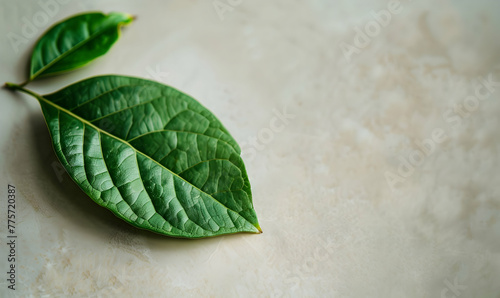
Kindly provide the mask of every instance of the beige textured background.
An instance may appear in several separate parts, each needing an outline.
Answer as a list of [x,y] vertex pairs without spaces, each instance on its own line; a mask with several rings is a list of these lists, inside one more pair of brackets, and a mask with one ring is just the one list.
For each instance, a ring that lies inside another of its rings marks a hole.
[[[31,84],[27,87],[44,94],[88,76],[115,73],[156,79],[191,94],[218,116],[244,148],[247,167],[254,191],[254,202],[264,233],[260,235],[238,235],[193,241],[166,238],[131,228],[89,200],[58,167],[38,104],[31,97],[0,90],[1,207],[0,218],[0,272],[7,271],[5,236],[6,184],[11,183],[17,187],[18,283],[15,293],[6,289],[5,274],[0,274],[0,297],[178,297],[500,297],[500,165],[500,84],[478,90],[488,98],[474,101],[472,97],[484,77],[500,82],[500,1],[401,1],[400,11],[370,39],[369,44],[346,58],[340,46],[354,43],[356,27],[362,29],[376,18],[370,13],[386,9],[389,1],[277,1],[220,0],[232,9],[218,13],[213,1],[68,1],[53,7],[55,14],[45,21],[39,18],[35,35],[16,45],[11,42],[12,33],[22,36],[22,25],[45,13],[37,1],[0,1],[0,81],[22,82],[31,48],[40,34],[53,23],[72,14],[90,10],[130,12],[138,17],[108,54],[82,70]],[[436,129],[447,137],[403,177],[398,173],[404,160],[418,158],[419,143],[430,138]],[[277,112],[292,114],[284,126],[273,126]],[[385,173],[393,173],[398,181],[391,190]],[[467,113],[459,112],[465,103],[472,107]]]

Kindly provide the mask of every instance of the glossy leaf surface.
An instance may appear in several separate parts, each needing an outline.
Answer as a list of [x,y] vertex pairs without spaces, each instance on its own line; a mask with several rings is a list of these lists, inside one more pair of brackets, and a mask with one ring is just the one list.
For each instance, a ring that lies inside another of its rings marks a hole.
[[249,182],[237,143],[216,117],[194,99],[173,88],[149,80],[119,76],[100,76],[81,81],[52,94],[38,97],[49,129],[57,156],[72,178],[92,199],[132,225],[170,236],[194,238],[241,232],[259,233],[260,229],[253,206]]
[[34,80],[37,77],[52,75],[75,69],[84,65],[107,52],[119,37],[120,30],[120,26],[130,23],[133,19],[131,15],[123,13],[113,13],[105,14],[96,12],[78,15],[65,20],[55,25],[46,32],[44,34],[35,45],[31,58],[30,75],[30,80]]

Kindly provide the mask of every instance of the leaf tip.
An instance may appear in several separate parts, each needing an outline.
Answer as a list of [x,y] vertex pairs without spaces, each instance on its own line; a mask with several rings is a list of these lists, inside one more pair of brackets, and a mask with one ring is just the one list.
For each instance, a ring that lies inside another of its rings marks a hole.
[[132,22],[136,20],[137,18],[137,16],[129,13],[120,13],[124,18],[124,19],[121,23],[121,25],[127,25]]

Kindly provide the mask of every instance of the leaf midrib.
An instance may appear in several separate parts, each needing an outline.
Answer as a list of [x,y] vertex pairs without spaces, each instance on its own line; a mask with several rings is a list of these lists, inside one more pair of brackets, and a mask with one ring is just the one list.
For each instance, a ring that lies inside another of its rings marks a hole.
[[[67,51],[63,53],[59,56],[57,57],[31,76],[30,75],[30,80],[32,80],[37,77],[46,70],[48,69],[61,60],[74,52],[87,43],[94,39],[100,34],[104,31],[110,28],[111,27],[106,27],[106,28],[98,31],[92,34],[86,39],[78,43]],[[118,32],[118,36],[120,33],[119,28],[117,28]],[[117,24],[119,25],[125,22],[121,22]]]
[[[69,111],[73,111],[89,102],[93,101],[98,98],[108,93],[115,91],[124,87],[135,87],[143,85],[144,83],[156,88],[160,83],[154,81],[138,78],[126,77],[129,79],[140,80],[143,82],[140,84],[133,84],[129,82],[129,85],[122,85],[114,87],[108,90],[103,91],[103,93],[97,95],[92,98],[88,98],[85,102],[79,104],[75,107],[69,108]],[[197,134],[202,135],[216,139],[227,144],[233,149],[236,154],[240,155],[237,149],[241,150],[236,142],[234,144],[226,140],[221,139],[217,139],[216,137],[195,132],[189,131],[180,131],[183,132]],[[220,127],[212,127],[219,130],[232,139],[231,135],[223,125],[219,122]],[[137,136],[129,140],[137,139],[147,134],[155,132],[166,131],[176,131],[178,130],[163,129],[145,133],[145,134]],[[55,97],[61,91],[57,91],[45,96],[51,97]],[[171,86],[166,86],[170,89],[177,92],[182,93],[181,91]],[[110,75],[106,75],[102,76],[98,76],[91,78],[93,79],[110,77]],[[184,94],[187,98],[195,102],[196,102],[192,96]],[[61,98],[57,98],[52,102],[56,103],[61,101]],[[203,109],[208,109],[199,103],[196,104],[200,105]],[[73,87],[76,83],[66,88],[67,89]],[[168,96],[168,94],[162,94],[163,95]],[[119,78],[125,78],[124,76]]]
[[137,149],[128,142],[117,137],[108,132],[101,129],[85,119],[58,105],[46,99],[42,96],[36,93],[29,91],[29,94],[59,110],[64,112],[80,121],[85,125],[89,125],[91,127],[95,129],[100,133],[106,134],[108,136],[128,145],[137,153],[141,154],[169,172],[173,175],[184,181],[190,185],[194,188],[208,196],[225,208],[225,209],[233,211],[258,230],[258,228],[251,222],[236,211],[229,208],[216,199],[210,194],[206,193],[190,182],[185,179],[166,167],[155,160],[146,154]]

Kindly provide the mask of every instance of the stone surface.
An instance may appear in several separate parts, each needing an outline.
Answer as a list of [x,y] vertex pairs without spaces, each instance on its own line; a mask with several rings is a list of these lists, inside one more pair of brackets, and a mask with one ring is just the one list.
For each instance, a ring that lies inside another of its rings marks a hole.
[[[123,297],[199,297],[496,297],[500,291],[500,206],[499,169],[500,83],[484,88],[484,79],[500,82],[500,1],[403,1],[392,7],[389,1],[84,1],[70,1],[49,6],[50,17],[37,1],[1,1],[0,6],[0,81],[23,82],[29,54],[38,36],[53,23],[72,14],[92,10],[128,12],[138,16],[136,22],[124,30],[122,37],[109,53],[84,69],[30,84],[29,88],[43,94],[92,75],[115,73],[155,79],[191,94],[217,115],[243,147],[254,196],[254,202],[264,233],[260,235],[238,235],[193,241],[167,238],[130,227],[88,199],[58,166],[38,104],[28,96],[0,89],[0,158],[2,198],[0,217],[0,271],[6,272],[6,183],[17,186],[17,291],[6,290],[6,274],[0,275],[1,297],[65,297],[70,296]],[[289,114],[285,121],[276,115]],[[13,36],[22,37],[15,44]],[[44,0],[39,3],[60,3]]]

